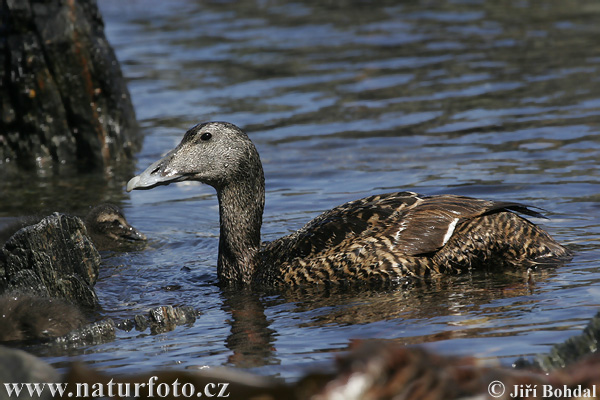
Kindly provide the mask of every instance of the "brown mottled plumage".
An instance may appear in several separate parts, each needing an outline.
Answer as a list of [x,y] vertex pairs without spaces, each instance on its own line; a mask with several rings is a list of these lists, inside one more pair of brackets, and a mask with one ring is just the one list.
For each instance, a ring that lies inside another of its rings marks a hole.
[[294,233],[269,243],[261,244],[260,237],[265,191],[263,169],[256,149],[245,133],[230,123],[212,122],[193,127],[185,135],[181,143],[163,158],[129,181],[126,190],[145,189],[180,181],[194,180],[209,184],[217,190],[221,225],[218,265],[218,273],[220,281],[277,285],[328,283],[343,284],[355,282],[394,283],[406,277],[459,272],[478,267],[544,263],[552,262],[568,256],[569,252],[540,228],[515,213],[541,217],[538,213],[518,203],[497,202],[452,195],[423,196],[410,192],[391,193],[373,196],[344,204],[322,214]]
[[118,207],[111,204],[100,204],[92,209],[85,218],[85,222],[88,234],[90,235],[95,245],[98,250],[113,250],[132,243],[145,241],[147,239],[145,235],[129,224],[122,212]]

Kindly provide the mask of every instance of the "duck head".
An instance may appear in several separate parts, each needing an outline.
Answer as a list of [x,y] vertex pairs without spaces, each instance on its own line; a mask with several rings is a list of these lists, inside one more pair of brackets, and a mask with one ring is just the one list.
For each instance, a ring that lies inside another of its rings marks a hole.
[[[127,185],[127,192],[136,189],[149,189],[162,185],[167,185],[173,182],[190,181],[198,181],[215,187],[218,191],[231,182],[245,180],[253,176],[262,175],[262,169],[257,151],[247,135],[239,128],[232,124],[224,122],[211,122],[197,125],[187,131],[179,145],[159,160],[155,162],[139,175],[132,178]],[[261,172],[256,171],[257,165]]]

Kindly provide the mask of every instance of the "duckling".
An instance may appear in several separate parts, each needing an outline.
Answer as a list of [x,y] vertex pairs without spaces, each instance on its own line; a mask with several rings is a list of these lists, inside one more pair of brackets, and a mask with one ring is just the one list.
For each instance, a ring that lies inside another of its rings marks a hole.
[[17,294],[13,293],[0,296],[0,342],[14,341],[41,340],[61,336],[84,325],[86,320],[80,310],[75,306],[61,299],[37,296],[32,294]]
[[128,223],[121,210],[116,206],[109,204],[102,204],[93,208],[87,215],[85,219],[86,228],[96,247],[99,251],[114,249],[126,244],[143,241],[147,240],[146,236]]
[[434,274],[457,273],[479,268],[555,263],[569,256],[569,251],[553,239],[544,230],[516,213],[542,218],[539,213],[519,203],[491,201],[455,195],[426,196],[411,192],[400,192],[375,195],[341,205],[323,213],[296,232],[268,243],[261,243],[260,234],[265,197],[265,187],[263,170],[257,150],[247,135],[235,125],[224,122],[208,122],[189,129],[178,146],[127,183],[127,190],[146,189],[181,181],[199,181],[216,188],[220,218],[220,233],[217,269],[219,280],[223,282],[264,285],[341,284],[360,282],[379,284],[397,284],[409,277],[420,278]]
[[[91,209],[84,219],[88,233],[98,250],[115,250],[127,244],[143,242],[147,240],[146,236],[128,223],[122,212],[118,207],[111,204],[101,204]],[[20,229],[26,226],[33,225],[41,221],[40,217],[29,216],[20,218],[3,227],[0,230],[0,246],[6,242],[10,237]]]

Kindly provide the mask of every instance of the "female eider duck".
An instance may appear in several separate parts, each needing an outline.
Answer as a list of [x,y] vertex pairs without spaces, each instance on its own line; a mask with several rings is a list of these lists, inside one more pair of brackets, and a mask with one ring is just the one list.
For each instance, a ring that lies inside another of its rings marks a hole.
[[194,126],[187,132],[178,146],[127,183],[127,192],[136,189],[149,189],[162,185],[189,180],[199,181],[213,186],[217,193],[220,217],[220,237],[217,269],[219,281],[271,285],[286,285],[320,283],[344,284],[356,282],[381,283],[396,283],[407,277],[421,277],[433,274],[454,273],[488,265],[499,266],[547,263],[553,263],[568,256],[569,252],[539,227],[515,213],[538,217],[542,215],[518,203],[490,201],[454,195],[423,196],[412,192],[391,193],[372,196],[344,204],[325,212],[294,233],[269,243],[261,243],[260,235],[265,195],[264,173],[257,150],[246,134],[232,123],[210,122]]

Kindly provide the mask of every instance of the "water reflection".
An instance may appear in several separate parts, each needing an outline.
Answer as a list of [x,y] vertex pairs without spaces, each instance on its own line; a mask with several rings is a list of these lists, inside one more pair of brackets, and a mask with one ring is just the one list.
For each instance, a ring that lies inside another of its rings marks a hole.
[[248,288],[241,289],[224,288],[222,294],[224,300],[223,310],[232,317],[228,322],[231,326],[231,332],[224,343],[232,352],[228,359],[228,363],[236,367],[247,368],[276,364],[280,363],[275,354],[274,344],[276,331],[270,328],[270,324],[265,314],[265,307],[258,294],[254,293]]
[[[223,288],[222,293],[224,301],[223,309],[230,317],[231,332],[224,343],[232,353],[228,358],[228,364],[238,367],[249,368],[281,364],[277,351],[278,338],[291,328],[295,329],[333,327],[353,327],[390,322],[389,326],[379,330],[379,336],[365,336],[390,339],[405,344],[419,344],[456,339],[491,337],[509,337],[523,329],[532,329],[521,323],[505,324],[500,331],[498,325],[511,318],[525,317],[540,301],[534,295],[541,290],[537,286],[557,274],[553,268],[531,273],[527,271],[516,271],[499,274],[443,277],[439,279],[412,282],[393,290],[378,290],[366,288],[306,287],[257,293],[247,289]],[[419,320],[447,324],[453,329],[413,336],[397,337],[394,327],[412,324]],[[292,325],[278,330],[266,316],[267,310],[278,309],[286,310],[273,317],[277,319],[293,317]],[[512,298],[519,298],[518,302],[507,302]],[[312,348],[312,343],[305,343],[306,348]],[[319,349],[326,352],[334,349]]]

